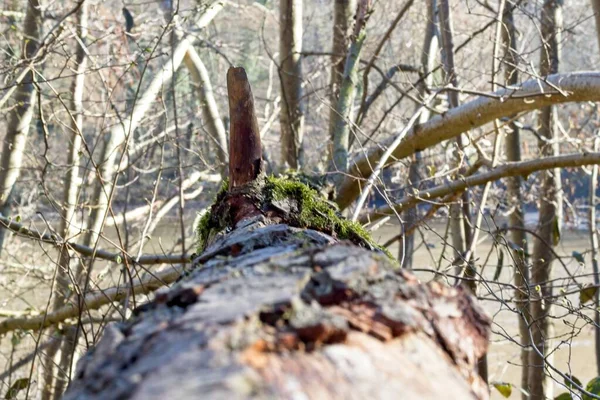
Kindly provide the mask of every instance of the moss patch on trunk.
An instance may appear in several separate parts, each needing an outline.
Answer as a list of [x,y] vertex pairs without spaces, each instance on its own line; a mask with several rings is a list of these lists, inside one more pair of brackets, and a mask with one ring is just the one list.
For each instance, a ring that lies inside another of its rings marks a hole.
[[[318,192],[294,177],[270,177],[259,177],[255,183],[236,195],[247,196],[257,208],[265,215],[271,217],[275,216],[291,226],[316,230],[328,234],[341,240],[348,240],[359,246],[385,253],[389,258],[394,259],[390,252],[376,244],[370,235],[360,224],[345,219],[339,212],[336,206],[322,197]],[[232,228],[232,221],[227,209],[223,208],[222,204],[230,194],[225,183],[218,194],[215,202],[209,211],[200,220],[196,229],[198,241],[198,252],[202,252],[217,234]]]

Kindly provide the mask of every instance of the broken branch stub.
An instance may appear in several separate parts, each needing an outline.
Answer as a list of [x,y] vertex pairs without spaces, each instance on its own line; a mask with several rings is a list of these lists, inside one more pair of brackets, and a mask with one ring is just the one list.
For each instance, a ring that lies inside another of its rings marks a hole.
[[236,188],[254,180],[260,174],[262,167],[262,154],[260,134],[254,107],[254,100],[250,85],[244,67],[231,67],[227,74],[227,80],[231,129],[230,127],[229,189]]

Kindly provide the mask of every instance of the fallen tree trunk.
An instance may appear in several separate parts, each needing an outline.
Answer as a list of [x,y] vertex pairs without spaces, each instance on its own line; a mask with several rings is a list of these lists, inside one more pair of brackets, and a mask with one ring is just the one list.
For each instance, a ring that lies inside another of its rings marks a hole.
[[[158,292],[153,300],[137,309],[130,321],[109,325],[97,346],[82,359],[64,399],[114,399],[277,398],[318,398],[487,399],[489,390],[474,370],[476,360],[486,352],[490,321],[466,291],[433,282],[425,285],[401,269],[375,245],[361,227],[340,217],[331,205],[298,180],[264,177],[260,164],[260,140],[244,71],[236,68],[229,73],[230,110],[238,113],[232,124],[230,148],[230,187],[218,194],[217,201],[199,224],[200,251],[190,271],[172,287]],[[239,157],[235,149],[243,150],[244,157]]]

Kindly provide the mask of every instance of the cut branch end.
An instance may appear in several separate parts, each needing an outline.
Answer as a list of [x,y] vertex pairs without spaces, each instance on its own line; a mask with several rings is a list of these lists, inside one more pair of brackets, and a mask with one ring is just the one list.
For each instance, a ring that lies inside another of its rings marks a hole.
[[254,105],[254,100],[250,85],[244,67],[231,67],[228,71],[227,78],[230,118],[231,124],[229,150],[230,155],[229,162],[229,189],[241,186],[256,179],[262,169],[262,153],[260,135]]

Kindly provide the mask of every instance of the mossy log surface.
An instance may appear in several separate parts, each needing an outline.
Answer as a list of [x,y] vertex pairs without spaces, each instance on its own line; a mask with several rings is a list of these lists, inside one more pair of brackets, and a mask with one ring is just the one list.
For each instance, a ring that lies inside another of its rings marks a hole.
[[[264,196],[269,181],[262,176],[257,183],[222,194],[203,224],[211,232],[202,244],[202,253],[195,257],[192,269],[176,284],[157,293],[154,300],[137,309],[129,322],[108,325],[98,345],[81,359],[64,399],[232,399],[255,398],[336,399],[487,399],[488,390],[475,371],[475,362],[487,349],[490,321],[468,293],[459,288],[451,288],[436,282],[424,284],[402,270],[384,254],[370,248],[370,239],[350,235],[343,240],[334,228],[325,233],[299,224],[298,197]],[[206,221],[221,221],[218,229]]]

